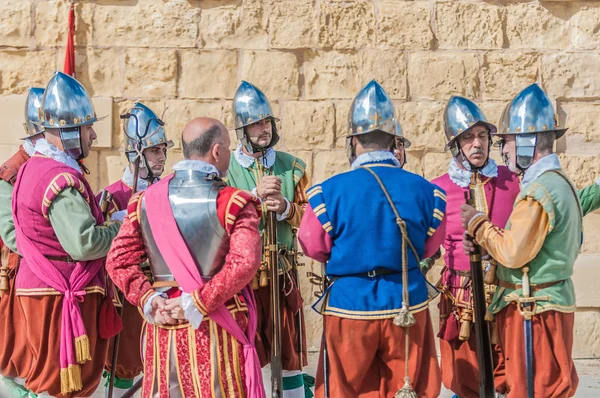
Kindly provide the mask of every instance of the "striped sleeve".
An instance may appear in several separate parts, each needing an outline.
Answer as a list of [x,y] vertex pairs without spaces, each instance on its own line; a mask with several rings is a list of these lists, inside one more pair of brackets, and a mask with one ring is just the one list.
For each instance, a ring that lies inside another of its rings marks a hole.
[[90,198],[82,181],[77,177],[69,173],[64,172],[57,175],[49,184],[45,192],[42,203],[42,213],[45,218],[49,220],[49,211],[52,203],[62,191],[69,188],[73,188],[80,192],[80,193],[87,203],[90,204]]
[[250,192],[238,189],[236,189],[230,196],[226,206],[224,225],[229,236],[233,230],[238,215],[245,206],[250,203],[256,207],[259,218],[262,210],[261,202],[253,195]]
[[322,228],[333,238],[333,226],[327,210],[322,191],[322,185],[316,185],[307,190],[307,195],[308,201],[314,213],[321,224]]
[[428,236],[432,236],[440,226],[444,218],[446,210],[446,195],[444,190],[434,185],[433,195],[434,197],[434,206],[432,216],[432,220],[431,225],[427,233]]

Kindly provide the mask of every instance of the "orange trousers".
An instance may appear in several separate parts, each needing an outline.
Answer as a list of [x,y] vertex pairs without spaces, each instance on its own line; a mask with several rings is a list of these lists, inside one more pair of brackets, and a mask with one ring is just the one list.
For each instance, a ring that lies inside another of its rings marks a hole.
[[[120,334],[119,349],[117,356],[117,363],[115,376],[121,379],[133,379],[142,373],[143,367],[141,355],[141,336],[143,325],[143,319],[137,308],[124,299],[122,315],[123,329]],[[105,369],[110,372],[113,352],[114,338],[111,338],[105,364]]]
[[[579,380],[572,357],[574,313],[563,313],[555,311],[547,311],[534,316],[532,323],[534,365],[534,392],[536,397],[553,398],[574,396],[578,386]],[[518,311],[514,303],[509,305],[496,315],[500,342],[504,357],[508,398],[521,398],[527,396],[527,386],[525,362],[524,329],[524,318]]]
[[[347,397],[392,397],[404,385],[405,367],[405,329],[393,324],[393,319],[373,320],[355,320],[325,315],[325,333],[328,355],[329,370],[328,374],[329,394],[330,398]],[[420,397],[431,398],[440,396],[441,380],[431,319],[428,309],[415,314],[416,324],[409,329],[409,375],[412,387]],[[323,348],[321,350],[316,379],[315,397],[324,397]]]

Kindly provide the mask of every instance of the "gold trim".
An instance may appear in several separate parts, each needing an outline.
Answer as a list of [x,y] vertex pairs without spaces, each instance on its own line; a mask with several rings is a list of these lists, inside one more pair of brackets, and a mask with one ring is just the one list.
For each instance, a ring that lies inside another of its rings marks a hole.
[[234,370],[236,378],[236,383],[238,387],[238,390],[242,398],[244,395],[244,389],[242,385],[242,380],[240,363],[239,359],[240,359],[238,348],[238,342],[236,338],[231,335],[230,336],[232,347],[232,353]]
[[[51,295],[49,296],[64,295],[55,289],[51,288],[16,288],[16,294],[20,296],[36,296]],[[85,294],[96,294],[96,293],[100,294],[105,295],[105,289],[98,286],[92,286],[84,288]]]
[[[401,308],[393,310],[371,311],[356,311],[346,310],[334,307],[330,307],[327,302],[327,306],[322,313],[324,315],[331,315],[347,319],[355,319],[359,320],[370,319],[376,320],[377,319],[392,319],[400,312]],[[422,311],[428,309],[431,299],[429,299],[418,305],[409,307],[410,314],[414,314]]]
[[329,221],[322,225],[322,226],[325,231],[328,232],[332,231],[332,226],[330,221]]
[[228,335],[227,331],[225,329],[221,329],[222,330],[223,348],[223,360],[225,363],[225,373],[227,381],[227,394],[233,398],[235,398],[235,394],[231,364],[229,360]]

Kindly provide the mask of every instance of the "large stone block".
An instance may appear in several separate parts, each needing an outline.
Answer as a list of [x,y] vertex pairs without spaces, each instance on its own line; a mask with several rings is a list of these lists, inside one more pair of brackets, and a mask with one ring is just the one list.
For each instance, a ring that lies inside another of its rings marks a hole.
[[[580,134],[584,135],[584,145],[589,145],[590,141],[600,142],[600,104],[593,104],[582,102],[568,102],[561,103],[560,107],[564,112],[566,116],[565,126],[569,128],[568,132],[566,135],[568,141],[573,135]],[[577,151],[583,150],[586,148],[572,148],[567,144],[567,151],[574,149]]]
[[401,1],[391,0],[382,0],[379,4],[379,8],[377,20],[377,45],[384,48],[413,49],[428,49],[432,48],[434,36],[430,26],[431,12],[430,5],[426,2]]
[[246,51],[243,56],[242,67],[242,79],[250,82],[258,87],[270,98],[295,99],[299,97],[300,92],[299,81],[298,61],[295,53],[274,51]]
[[600,311],[596,309],[587,309],[585,310],[580,310],[575,313],[575,318],[573,334],[573,358],[595,358],[600,357],[600,339],[597,337],[600,332]]
[[526,3],[515,3],[506,5],[506,31],[507,43],[509,48],[520,49],[541,48],[539,49],[560,49],[567,48],[569,40],[569,31],[568,26],[569,12],[567,6],[559,4],[554,4],[535,2],[528,2]]
[[334,144],[335,110],[333,103],[322,101],[315,102],[309,101],[288,101],[284,103],[283,131],[283,142],[286,148],[290,150],[331,150]]
[[26,93],[29,87],[45,87],[56,69],[56,50],[42,50],[38,51],[16,50],[2,50],[0,53],[0,94],[4,95],[9,94],[17,94]]
[[491,52],[484,55],[483,70],[483,78],[484,82],[483,91],[483,100],[511,100],[517,93],[530,84],[536,82],[538,74],[538,57],[534,54],[528,53],[506,52]]
[[413,150],[424,150],[428,149],[437,152],[442,151],[446,142],[443,127],[443,116],[444,104],[436,102],[408,102],[404,103],[400,103],[397,108],[397,115],[402,127],[404,136],[411,141],[412,145],[409,149]]
[[114,106],[113,105],[113,97],[94,97],[93,100],[95,110],[98,117],[105,117],[107,118],[96,122],[93,126],[98,138],[94,141],[93,148],[105,148],[110,149],[112,146],[112,135],[113,125],[112,123]]
[[125,78],[124,95],[130,97],[173,97],[177,95],[177,86],[178,62],[176,50],[155,50],[136,48],[128,48],[125,54]]
[[320,183],[332,176],[341,172],[348,171],[350,168],[348,159],[344,150],[334,150],[332,151],[325,151],[317,153],[314,160],[314,167],[313,184]]
[[124,153],[117,150],[111,151],[100,151],[98,163],[99,177],[99,185],[97,190],[103,189],[122,178],[125,168],[128,167],[128,161]]
[[436,152],[429,152],[424,155],[423,160],[423,177],[430,181],[435,178],[447,173],[449,163],[452,158],[449,152],[440,153]]
[[241,48],[266,49],[268,44],[267,22],[268,22],[263,3],[261,0],[246,0],[239,4],[228,4],[209,7],[202,10],[200,20],[200,46],[207,48]]
[[32,5],[29,1],[19,0],[5,0],[0,5],[0,46],[23,47],[29,47],[31,34],[31,9]]
[[[96,49],[88,47],[86,48],[77,48],[75,57],[76,63],[76,78],[83,84],[90,95],[96,95],[117,97],[121,97],[123,88],[123,79],[121,66],[124,56],[124,51],[117,49]],[[64,59],[62,53],[58,53],[59,63]]]
[[195,47],[198,34],[198,29],[200,18],[200,10],[185,0],[166,0],[159,2],[142,2],[133,4],[115,5],[96,4],[93,19],[93,40],[95,46],[106,47],[120,46],[131,47]]
[[360,52],[361,62],[361,67],[360,74],[362,86],[374,79],[381,83],[388,94],[393,99],[406,99],[407,95],[407,81],[406,58],[403,51],[397,50],[365,50]]
[[168,138],[174,141],[176,149],[181,147],[181,135],[186,124],[193,119],[199,117],[211,117],[222,121],[222,116],[223,104],[219,101],[175,100],[166,100],[166,106],[168,109],[165,116],[165,130]]
[[10,145],[6,145],[0,144],[0,164],[4,163],[7,160],[14,154],[19,150],[20,144]]
[[237,78],[236,74],[237,66],[237,54],[235,51],[219,50],[209,51],[187,50],[180,51],[181,67],[181,71],[179,77],[179,97],[186,98],[233,98],[237,85]]
[[439,99],[446,102],[453,93],[471,98],[477,97],[480,89],[479,70],[479,62],[476,54],[464,53],[445,53],[417,52],[409,55],[408,68],[408,77],[409,87],[412,99]]
[[583,188],[597,179],[600,174],[600,163],[597,156],[589,155],[584,155],[572,156],[563,154],[559,154],[560,162],[563,169],[577,188]]
[[[600,257],[600,212],[596,211],[585,216],[583,224],[584,239],[581,251],[583,253],[596,254],[591,259],[588,254],[579,256],[582,262],[586,259],[585,264],[594,264],[594,272],[597,272],[597,267],[600,262],[599,255]],[[594,297],[598,306],[600,307],[600,301],[596,294]],[[591,279],[583,278],[589,281],[593,281],[597,284],[597,279],[593,278]],[[580,304],[578,299],[578,305],[586,306],[581,304]],[[577,266],[575,270],[579,270]],[[597,285],[595,291],[597,293]]]
[[503,111],[508,102],[509,101],[486,101],[481,103],[477,102],[477,104],[480,108],[486,117],[487,121],[497,126],[499,125],[500,119]]
[[374,40],[375,32],[374,27],[375,25],[373,4],[369,2],[353,2],[351,3],[325,3],[321,5],[319,17],[319,43],[322,48],[347,49],[371,47]]
[[23,124],[25,121],[23,117],[24,113],[24,108],[27,95],[14,95],[0,96],[0,120],[3,120],[3,125],[2,134],[0,134],[0,145],[4,147],[13,147],[17,148],[21,143],[20,139],[26,136],[26,133]]
[[600,8],[597,4],[591,3],[587,3],[590,5],[582,5],[577,12],[571,19],[571,40],[572,44],[575,48],[582,49],[595,50],[600,49],[600,36],[598,33],[600,30]]
[[[587,308],[596,308],[600,307],[600,300],[597,294],[597,284],[598,264],[600,264],[600,254],[580,254],[576,261],[572,278],[575,288],[577,306]],[[587,231],[585,231],[584,240],[588,240],[592,236],[588,236]],[[591,215],[594,216],[600,221],[600,215]]]
[[313,2],[293,1],[276,1],[270,4],[269,25],[269,40],[271,48],[310,48],[317,47],[318,43],[317,26],[317,19]]
[[165,164],[165,170],[163,175],[167,175],[173,173],[173,165],[184,159],[184,156],[181,150],[175,150],[170,152]]
[[419,175],[423,176],[422,160],[420,156],[421,152],[417,151],[408,150],[406,153],[406,163],[403,168],[403,169]]
[[[57,46],[64,48],[67,42],[67,31],[70,1],[51,0],[46,2],[38,2],[35,7],[35,42],[37,46]],[[75,46],[86,46],[92,44],[92,13],[93,11],[91,2],[86,3],[80,2],[75,4]]]
[[344,149],[345,147],[346,136],[349,134],[348,116],[351,104],[351,100],[347,100],[343,101],[335,101],[336,118],[335,129],[336,149]]
[[450,2],[446,3],[436,3],[435,9],[437,33],[440,48],[445,49],[500,49],[503,45],[502,12],[499,6],[482,2],[472,3]]
[[[235,127],[235,123],[233,113],[233,101],[225,101],[223,108],[223,119],[224,123],[228,128],[232,129]],[[282,115],[281,109],[279,101],[270,99],[270,103],[274,116],[281,119]],[[281,120],[278,124],[278,128],[281,128]],[[232,137],[235,135],[233,133]]]
[[542,78],[549,95],[554,99],[567,98],[596,98],[600,97],[600,75],[595,72],[595,68],[600,64],[600,54],[594,53],[556,53],[542,56]]
[[361,87],[360,84],[359,71],[360,59],[358,54],[353,52],[321,51],[307,50],[304,54],[304,59],[305,95],[307,99],[353,98]]

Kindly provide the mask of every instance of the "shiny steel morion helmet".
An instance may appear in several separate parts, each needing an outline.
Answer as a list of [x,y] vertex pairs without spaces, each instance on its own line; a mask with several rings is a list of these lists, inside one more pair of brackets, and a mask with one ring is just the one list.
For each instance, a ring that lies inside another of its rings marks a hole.
[[376,80],[372,80],[361,89],[354,99],[351,105],[348,117],[349,131],[346,141],[346,148],[349,161],[353,162],[355,156],[351,141],[352,137],[378,131],[394,136],[402,136],[402,130],[396,117],[394,107],[390,98],[381,85]]
[[140,168],[147,168],[148,174],[148,178],[152,179],[159,176],[153,176],[147,165],[143,150],[162,144],[166,144],[166,149],[172,148],[174,145],[173,141],[167,139],[164,128],[165,124],[149,107],[137,101],[131,109],[120,117],[123,121],[123,127],[126,137],[125,149],[129,162],[133,163],[141,159]]
[[[268,99],[260,89],[248,82],[242,81],[233,99],[233,112],[235,119],[235,128],[237,137],[249,153],[267,149],[276,145],[280,138],[277,131],[276,122],[280,120],[274,116]],[[246,135],[245,131],[245,127],[268,118],[272,121],[272,135],[271,142],[264,148],[258,148],[253,145]]]
[[39,134],[43,134],[44,128],[40,126],[41,121],[41,113],[42,101],[44,93],[44,88],[32,87],[29,91],[25,104],[24,115],[25,122],[23,124],[27,136],[22,139],[28,139],[34,137]]
[[485,116],[478,106],[473,102],[466,98],[458,96],[452,96],[448,102],[444,110],[444,131],[447,139],[447,143],[444,150],[450,150],[453,156],[465,169],[469,171],[484,167],[487,163],[487,159],[485,164],[480,167],[476,167],[469,162],[467,157],[458,144],[458,137],[465,133],[475,126],[483,126],[487,128],[489,132],[488,155],[492,140],[492,135],[496,133],[496,126],[488,122]]
[[498,136],[515,135],[516,141],[516,166],[522,170],[526,170],[533,162],[537,141],[537,134],[541,134],[551,132],[555,133],[555,138],[557,139],[563,136],[567,129],[565,128],[559,128],[556,115],[550,99],[544,91],[535,83],[518,93],[510,103],[505,108],[500,119]]
[[81,143],[80,126],[90,125],[101,119],[96,116],[94,106],[89,95],[83,86],[74,78],[59,71],[57,71],[46,86],[42,103],[42,108],[43,116],[39,125],[45,129],[52,128],[59,129],[60,135],[65,153],[77,160],[81,158],[83,154]]

